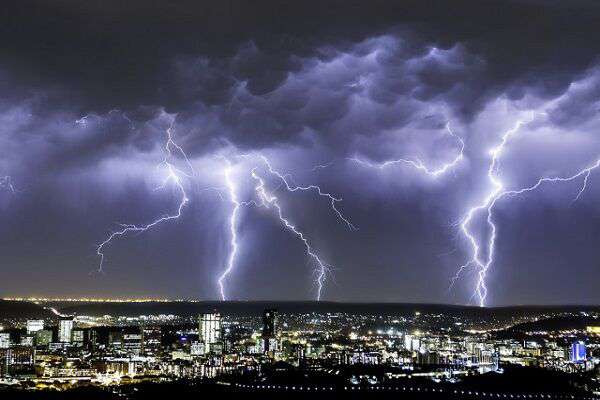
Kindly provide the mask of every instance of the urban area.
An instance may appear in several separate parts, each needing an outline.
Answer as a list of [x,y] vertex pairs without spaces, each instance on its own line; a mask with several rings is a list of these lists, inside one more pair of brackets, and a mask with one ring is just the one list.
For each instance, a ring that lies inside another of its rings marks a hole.
[[[27,390],[67,390],[81,386],[116,387],[149,382],[164,382],[184,380],[203,380],[242,390],[305,391],[349,391],[404,390],[443,391],[501,397],[501,392],[468,390],[461,384],[480,376],[499,376],[513,368],[543,370],[567,376],[586,376],[590,378],[579,389],[592,397],[598,394],[597,381],[600,358],[600,322],[575,329],[544,327],[544,321],[584,318],[593,322],[600,314],[572,311],[532,319],[519,318],[482,324],[473,322],[470,318],[415,310],[410,315],[398,316],[338,312],[289,314],[268,307],[259,315],[227,315],[215,310],[192,316],[164,315],[115,316],[64,315],[52,308],[54,317],[45,319],[4,319],[0,332],[0,384]],[[548,398],[561,398],[562,394],[553,396],[549,391]]]

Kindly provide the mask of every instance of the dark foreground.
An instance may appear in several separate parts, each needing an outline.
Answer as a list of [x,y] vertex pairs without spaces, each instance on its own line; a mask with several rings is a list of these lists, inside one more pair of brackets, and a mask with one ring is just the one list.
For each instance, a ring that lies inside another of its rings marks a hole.
[[188,399],[206,395],[221,396],[241,396],[245,399],[306,398],[316,399],[338,397],[348,398],[423,399],[538,399],[554,400],[600,399],[600,397],[591,393],[595,390],[594,379],[535,368],[509,368],[505,374],[492,373],[468,378],[459,383],[435,383],[429,380],[409,379],[375,385],[353,385],[343,382],[318,382],[312,378],[292,383],[272,380],[260,381],[211,382],[194,380],[185,380],[167,383],[146,383],[107,387],[86,386],[64,391],[40,391],[12,388],[0,388],[0,399],[40,399],[44,400],[65,399],[105,400],[122,399],[138,400],[151,398]]
[[394,389],[373,387],[354,390],[331,390],[305,391],[257,390],[238,389],[220,385],[194,385],[175,383],[169,384],[150,384],[122,387],[117,390],[92,387],[74,389],[62,392],[6,390],[0,390],[0,398],[22,400],[34,399],[51,400],[111,400],[124,399],[137,400],[153,398],[163,399],[189,399],[207,395],[214,396],[241,396],[245,399],[270,399],[295,398],[330,399],[335,397],[357,399],[369,398],[390,399],[457,399],[525,399],[588,400],[600,398],[589,394],[572,394],[500,393],[473,391],[461,393],[460,390],[456,393],[444,391],[440,392],[425,388],[420,390],[404,391],[400,388]]

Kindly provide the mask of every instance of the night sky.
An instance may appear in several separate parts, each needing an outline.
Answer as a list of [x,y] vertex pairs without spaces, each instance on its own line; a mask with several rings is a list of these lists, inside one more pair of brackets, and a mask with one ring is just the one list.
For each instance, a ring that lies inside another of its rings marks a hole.
[[[477,205],[467,229],[479,246],[481,265],[490,257],[488,242],[496,226],[493,261],[485,272],[486,305],[525,304],[600,304],[600,207],[597,202],[600,186],[600,114],[600,3],[593,1],[378,1],[255,1],[23,0],[4,2],[0,14],[0,178],[0,296],[50,296],[220,298],[218,279],[227,267],[232,248],[231,216],[238,246],[231,271],[223,281],[227,299],[314,300],[320,271],[298,236],[278,219],[278,209],[327,266],[321,299],[341,301],[430,302],[480,304],[482,267],[473,261],[473,244],[460,226]],[[180,217],[160,222],[145,232],[125,232],[103,247],[103,272],[99,272],[98,245],[126,224],[145,225],[176,214],[186,193]],[[532,187],[541,178],[569,178],[589,167],[589,171],[566,181],[545,181],[533,191],[496,197],[502,192]],[[268,169],[262,156],[289,184]],[[334,202],[338,215],[326,193],[344,201]],[[357,229],[352,229],[340,218],[347,218]]]

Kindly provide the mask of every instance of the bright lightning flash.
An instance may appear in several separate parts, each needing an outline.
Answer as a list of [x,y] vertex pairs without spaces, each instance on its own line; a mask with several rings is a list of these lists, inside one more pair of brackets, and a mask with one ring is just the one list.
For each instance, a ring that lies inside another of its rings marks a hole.
[[[305,234],[285,216],[277,197],[267,190],[265,181],[257,172],[257,166],[251,169],[250,174],[257,183],[255,191],[259,201],[249,201],[243,202],[239,200],[235,183],[231,180],[232,168],[231,163],[226,159],[228,166],[225,171],[225,183],[229,193],[230,200],[233,206],[229,221],[230,237],[230,251],[225,269],[218,279],[218,283],[222,300],[226,299],[224,282],[231,273],[236,263],[236,257],[238,253],[238,240],[237,227],[240,208],[252,205],[269,209],[275,209],[277,217],[284,227],[291,232],[302,241],[307,255],[318,265],[316,282],[317,288],[317,300],[320,300],[327,274],[331,270],[331,266],[323,261],[313,249]],[[269,174],[280,180],[280,186],[289,192],[306,191],[314,191],[318,196],[327,198],[331,208],[339,219],[351,230],[358,229],[343,214],[336,205],[342,200],[322,190],[320,186],[312,185],[300,186],[290,183],[291,177],[287,174],[283,174],[274,169],[267,157],[260,154],[256,156],[264,163]],[[249,157],[247,154],[240,157]]]
[[434,178],[443,175],[457,165],[464,157],[465,144],[463,139],[455,134],[452,130],[449,121],[445,127],[449,135],[456,139],[459,145],[459,150],[454,159],[449,162],[443,164],[437,168],[432,168],[428,166],[418,158],[413,160],[400,158],[398,159],[388,160],[380,163],[376,163],[356,157],[347,158],[349,160],[355,162],[363,166],[382,170],[400,164],[408,165]]
[[[478,271],[477,281],[473,296],[477,298],[480,306],[485,306],[488,292],[486,281],[487,272],[494,261],[495,247],[497,236],[497,228],[493,219],[493,210],[498,201],[506,197],[512,197],[536,190],[545,183],[569,182],[583,177],[581,187],[573,201],[577,201],[586,189],[591,172],[600,167],[600,159],[589,166],[580,170],[573,175],[561,177],[542,177],[533,185],[520,189],[506,190],[498,175],[498,161],[507,143],[513,135],[517,133],[524,124],[532,122],[534,116],[527,120],[519,120],[513,128],[504,133],[499,144],[489,152],[492,156],[487,175],[492,187],[491,191],[485,196],[479,204],[471,207],[460,225],[461,232],[467,239],[471,247],[471,259],[461,266],[452,280],[451,287],[463,270],[472,266],[476,267]],[[471,229],[471,225],[476,215],[483,210],[486,214],[486,220],[490,233],[485,249],[488,257],[482,258],[482,247],[479,240]]]
[[[172,220],[178,219],[189,201],[185,188],[181,182],[182,176],[191,177],[195,172],[187,156],[181,147],[174,141],[173,134],[174,119],[172,125],[166,130],[167,136],[167,140],[164,148],[165,156],[163,160],[159,165],[166,171],[166,176],[159,188],[164,188],[167,184],[172,183],[180,195],[179,203],[175,212],[161,217],[145,225],[121,224],[122,229],[111,233],[104,241],[97,246],[96,252],[100,259],[98,272],[102,272],[105,257],[104,248],[116,238],[120,237],[132,232],[143,232],[163,223]],[[171,161],[173,157],[173,150],[177,151],[185,160],[189,169],[191,174],[188,174],[175,167]]]
[[[267,208],[273,207],[276,211],[277,216],[284,226],[302,241],[307,255],[315,262],[318,267],[316,283],[317,287],[317,293],[316,300],[320,301],[327,273],[331,270],[331,266],[325,263],[314,251],[304,233],[302,232],[293,224],[289,220],[283,213],[277,197],[267,192],[264,181],[256,172],[256,167],[251,172],[252,177],[259,183],[255,188],[262,205]],[[353,225],[346,220],[341,214],[337,214],[351,229],[355,229]],[[269,171],[273,172],[269,164]],[[288,187],[286,182],[288,190],[293,191]],[[320,188],[318,193],[321,195]],[[333,209],[339,213],[337,209]]]
[[232,170],[232,166],[230,161],[226,159],[228,165],[224,172],[225,182],[233,208],[229,220],[230,242],[230,252],[227,261],[227,265],[225,269],[218,279],[218,287],[219,285],[221,299],[225,302],[226,298],[224,283],[233,270],[238,252],[238,238],[237,229],[239,212],[241,207],[251,205],[256,203],[252,201],[248,202],[240,202],[238,198],[236,185],[231,178]]
[[[517,133],[523,124],[531,121],[519,120],[513,128],[504,133],[499,144],[490,151],[491,159],[487,174],[489,180],[492,185],[492,189],[482,200],[478,205],[471,207],[460,225],[461,232],[467,239],[470,244],[472,252],[472,257],[468,262],[461,266],[452,281],[454,283],[462,271],[471,266],[475,266],[478,270],[478,277],[474,295],[478,297],[480,306],[485,306],[485,300],[488,292],[485,279],[487,272],[493,261],[495,247],[496,233],[496,226],[493,221],[491,208],[497,198],[502,192],[504,188],[503,184],[497,176],[498,164],[498,159],[501,155],[510,137]],[[485,210],[487,213],[487,223],[491,231],[488,241],[487,248],[487,256],[485,260],[482,258],[481,251],[482,250],[478,239],[474,233],[470,230],[471,223],[473,219],[479,212]]]
[[0,188],[2,189],[6,189],[13,193],[17,193],[16,192],[14,185],[13,185],[11,176],[3,176],[1,177],[0,178]]

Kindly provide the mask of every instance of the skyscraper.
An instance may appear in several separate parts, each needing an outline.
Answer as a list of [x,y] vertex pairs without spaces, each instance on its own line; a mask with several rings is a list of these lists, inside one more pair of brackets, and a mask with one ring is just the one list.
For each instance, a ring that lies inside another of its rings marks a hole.
[[581,342],[575,342],[577,343],[573,343],[571,347],[570,358],[571,361],[577,363],[582,362],[586,360],[586,348],[585,343]]
[[199,336],[200,342],[204,344],[205,352],[211,352],[211,345],[217,344],[220,340],[221,336],[221,324],[222,326],[221,315],[218,313],[207,313],[205,314],[200,314],[199,319]]
[[37,331],[34,335],[34,342],[36,346],[47,346],[52,342],[52,338],[53,334],[52,330],[39,330],[41,331]]
[[42,320],[27,320],[26,326],[27,334],[28,335],[34,334],[36,332],[44,329],[44,321]]
[[10,338],[10,334],[8,333],[0,333],[0,349],[4,349],[9,348],[11,343]]
[[146,354],[154,354],[160,349],[162,338],[162,332],[160,327],[145,327],[142,331],[142,351]]
[[274,309],[265,309],[263,313],[263,324],[262,335],[264,351],[268,352],[277,351],[277,335],[278,311]]
[[73,317],[61,317],[59,322],[58,337],[58,341],[65,343],[70,343],[72,339],[72,332],[74,324],[74,320]]

